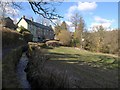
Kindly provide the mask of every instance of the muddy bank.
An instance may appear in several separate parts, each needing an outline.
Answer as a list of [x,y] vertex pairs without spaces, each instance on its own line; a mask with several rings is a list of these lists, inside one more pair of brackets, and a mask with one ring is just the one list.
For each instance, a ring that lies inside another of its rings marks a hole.
[[65,63],[65,61],[49,60],[50,56],[46,54],[45,53],[45,52],[40,49],[36,48],[36,50],[34,47],[34,49],[30,55],[29,61],[26,69],[28,81],[30,82],[32,88],[118,88],[118,73],[117,69],[115,70],[106,70],[99,68],[94,68],[80,63],[78,65]]
[[6,56],[5,54],[3,58],[2,56],[2,86],[3,90],[5,88],[21,88],[21,85],[19,81],[17,76],[16,69],[18,63],[22,55],[23,51],[26,51],[28,46],[29,45],[22,45],[24,46],[19,46],[13,49],[14,48],[12,48],[5,52],[7,52]]
[[2,87],[3,89],[10,88],[21,88],[21,85],[18,79],[17,74],[16,68],[18,64],[23,52],[24,52],[28,49],[28,45],[26,41],[24,39],[23,35],[14,30],[8,29],[10,28],[5,28],[1,27],[0,30],[2,34],[2,56],[1,54],[2,58]]
[[64,72],[63,75],[61,71],[61,73],[56,73],[53,71],[49,71],[51,70],[44,68],[46,67],[45,63],[46,64],[50,57],[46,55],[45,56],[46,51],[39,48],[32,48],[32,52],[30,53],[29,60],[27,67],[25,71],[26,71],[28,80],[33,90],[33,88],[68,88],[69,84],[68,86],[68,82],[66,74],[64,76]]

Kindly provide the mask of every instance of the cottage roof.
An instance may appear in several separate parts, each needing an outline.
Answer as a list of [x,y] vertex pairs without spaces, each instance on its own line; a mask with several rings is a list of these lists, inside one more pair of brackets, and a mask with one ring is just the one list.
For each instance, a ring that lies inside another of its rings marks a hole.
[[1,18],[0,21],[0,25],[1,23],[3,27],[6,27],[12,29],[16,29],[17,27],[13,22],[13,20],[9,17],[5,17],[7,18]]
[[48,26],[43,25],[39,23],[33,21],[25,18],[21,18],[18,23],[17,24],[21,21],[21,19],[24,19],[28,24],[33,25],[37,27],[42,28],[48,30],[52,30],[52,28]]

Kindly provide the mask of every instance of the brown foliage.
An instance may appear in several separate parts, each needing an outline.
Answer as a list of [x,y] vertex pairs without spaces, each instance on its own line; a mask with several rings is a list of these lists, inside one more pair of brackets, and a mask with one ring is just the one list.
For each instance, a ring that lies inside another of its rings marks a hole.
[[16,31],[6,28],[0,28],[0,30],[2,33],[2,45],[3,49],[5,47],[10,47],[19,46],[25,44],[25,42],[22,35]]
[[84,49],[97,52],[110,53],[114,54],[118,54],[118,30],[115,30],[111,31],[99,31],[91,33],[86,33],[86,36],[83,38],[85,38],[84,45]]
[[25,41],[28,42],[32,41],[33,37],[33,35],[31,33],[24,31],[22,34],[24,38]]
[[71,36],[70,32],[66,30],[63,30],[59,33],[58,37],[62,45],[69,46],[71,42]]
[[65,72],[63,73],[59,73],[54,70],[50,71],[52,70],[45,68],[47,66],[45,66],[47,62],[48,59],[49,61],[49,57],[46,53],[45,55],[46,51],[42,51],[44,50],[40,48],[35,46],[30,47],[33,48],[30,50],[33,50],[29,53],[31,53],[29,60],[29,62],[27,68],[26,67],[27,76],[32,88],[68,88],[69,86],[66,74]]

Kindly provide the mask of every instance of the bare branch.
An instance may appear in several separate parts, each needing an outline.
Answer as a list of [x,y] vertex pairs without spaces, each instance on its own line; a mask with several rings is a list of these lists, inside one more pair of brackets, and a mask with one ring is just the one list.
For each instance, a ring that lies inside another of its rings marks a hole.
[[43,0],[39,1],[40,2],[36,2],[33,0],[28,0],[30,5],[32,9],[35,13],[36,14],[38,14],[44,17],[45,18],[50,20],[51,21],[54,19],[63,18],[63,17],[59,15],[55,12],[56,10],[56,9],[53,5],[50,7],[48,7],[49,4],[49,6],[52,4],[48,2],[43,2]]
[[19,3],[13,2],[12,1],[12,6],[15,8],[20,9],[24,9],[21,7],[21,3],[17,4]]
[[[37,2],[34,0],[28,0],[29,5],[30,3],[31,8],[34,12],[36,14],[40,15],[45,18],[51,21],[51,23],[53,19],[55,19],[64,18],[56,13],[56,9],[55,4],[58,6],[59,4],[60,3],[62,2],[57,2],[58,3],[54,2],[53,1],[55,0],[50,0],[50,2],[45,2],[45,0],[39,0],[39,2]],[[10,5],[11,5],[12,8],[19,9],[23,9],[21,5],[22,1],[21,3],[13,2],[6,2]],[[4,9],[1,10],[4,12]]]

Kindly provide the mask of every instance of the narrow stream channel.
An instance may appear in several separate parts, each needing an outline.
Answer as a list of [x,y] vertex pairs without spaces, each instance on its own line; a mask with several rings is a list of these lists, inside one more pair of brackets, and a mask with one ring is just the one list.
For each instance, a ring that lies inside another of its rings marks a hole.
[[31,88],[26,76],[26,72],[24,71],[28,62],[28,59],[25,52],[21,55],[23,56],[21,57],[19,62],[17,66],[17,73],[20,83],[21,84],[23,89],[31,90]]

